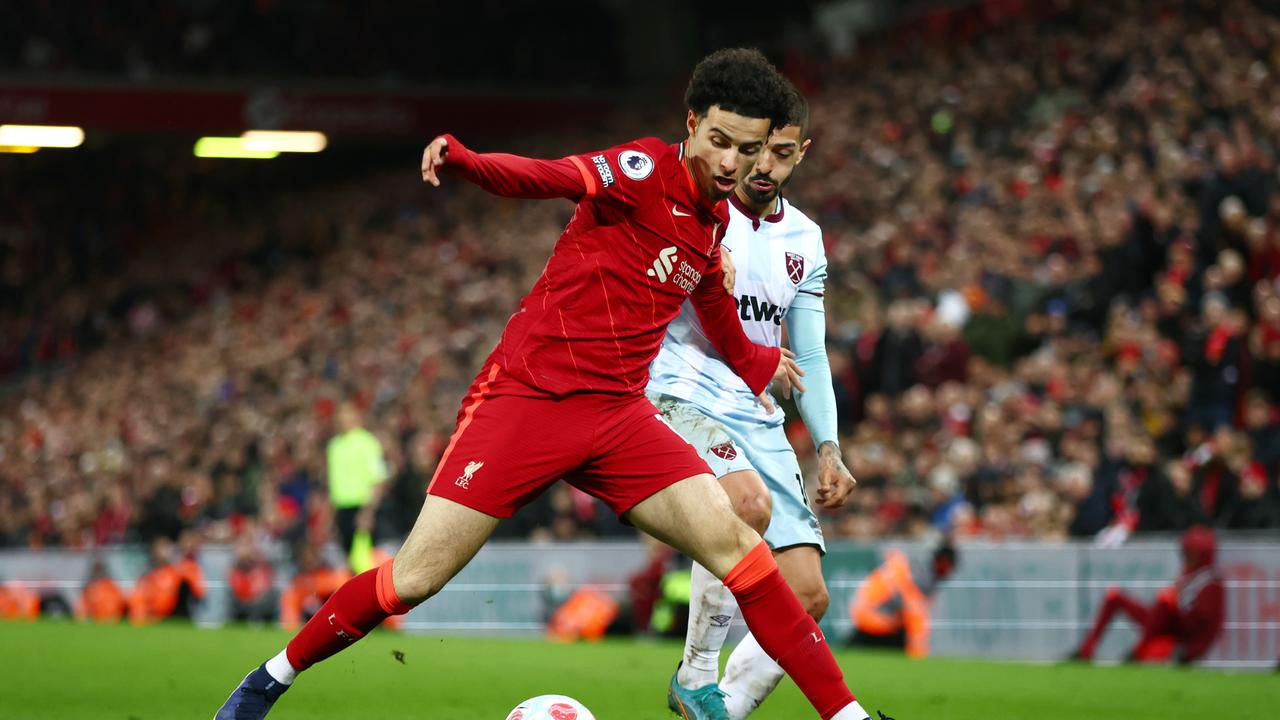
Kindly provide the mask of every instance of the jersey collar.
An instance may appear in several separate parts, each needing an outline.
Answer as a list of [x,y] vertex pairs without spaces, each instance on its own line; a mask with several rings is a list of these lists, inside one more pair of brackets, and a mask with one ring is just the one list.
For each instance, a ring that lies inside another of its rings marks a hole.
[[752,220],[754,230],[759,230],[762,221],[775,224],[781,221],[784,214],[785,206],[779,193],[775,201],[775,212],[767,215],[762,218],[757,215],[754,211],[745,205],[738,196],[736,191],[730,195],[730,202],[744,215]]

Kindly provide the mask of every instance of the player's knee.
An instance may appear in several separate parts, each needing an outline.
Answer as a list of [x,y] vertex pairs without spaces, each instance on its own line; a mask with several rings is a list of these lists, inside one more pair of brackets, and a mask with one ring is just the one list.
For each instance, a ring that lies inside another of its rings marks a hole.
[[830,601],[829,593],[824,583],[818,582],[811,584],[807,583],[795,588],[796,595],[806,612],[816,620],[821,620],[828,609]]
[[410,605],[417,605],[430,598],[440,590],[443,584],[427,563],[397,562],[393,566],[393,584],[397,597],[402,603]]
[[751,492],[739,498],[735,504],[735,511],[739,517],[758,534],[763,535],[768,528],[771,518],[771,499],[768,493]]

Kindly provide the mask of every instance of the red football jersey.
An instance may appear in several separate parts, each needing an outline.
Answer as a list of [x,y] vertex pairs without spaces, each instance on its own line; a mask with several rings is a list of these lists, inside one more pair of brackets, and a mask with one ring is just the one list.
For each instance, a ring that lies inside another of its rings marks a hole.
[[642,393],[649,380],[649,365],[657,354],[666,329],[686,299],[691,299],[710,341],[755,393],[763,391],[777,366],[780,350],[754,344],[744,335],[733,299],[723,290],[719,245],[729,218],[724,202],[712,203],[699,191],[684,161],[683,144],[672,145],[655,138],[640,139],[602,151],[553,160],[534,160],[511,155],[473,153],[450,135],[445,170],[452,169],[487,190],[501,196],[532,198],[564,197],[578,202],[576,212],[557,243],[543,273],[511,319],[489,360],[541,394],[562,395],[574,392]]

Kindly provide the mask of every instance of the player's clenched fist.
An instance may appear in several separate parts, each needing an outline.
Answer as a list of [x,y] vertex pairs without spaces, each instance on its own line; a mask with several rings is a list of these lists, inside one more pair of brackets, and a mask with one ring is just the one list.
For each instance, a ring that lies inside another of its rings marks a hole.
[[846,466],[838,446],[833,442],[824,442],[819,449],[819,471],[817,497],[817,502],[824,507],[831,509],[842,507],[857,483]]
[[436,138],[424,149],[421,167],[423,181],[428,182],[437,188],[440,184],[437,170],[445,164],[448,154],[448,142],[444,135]]

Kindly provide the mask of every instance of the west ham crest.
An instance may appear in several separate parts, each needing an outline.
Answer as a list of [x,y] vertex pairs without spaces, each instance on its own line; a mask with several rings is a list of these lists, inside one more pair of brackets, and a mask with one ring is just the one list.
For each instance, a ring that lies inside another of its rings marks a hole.
[[790,252],[786,252],[786,266],[790,280],[795,284],[799,284],[804,275],[804,270],[805,262],[804,257],[796,253]]
[[727,441],[711,447],[710,451],[717,456],[725,460],[734,460],[737,456],[737,451],[732,441]]

